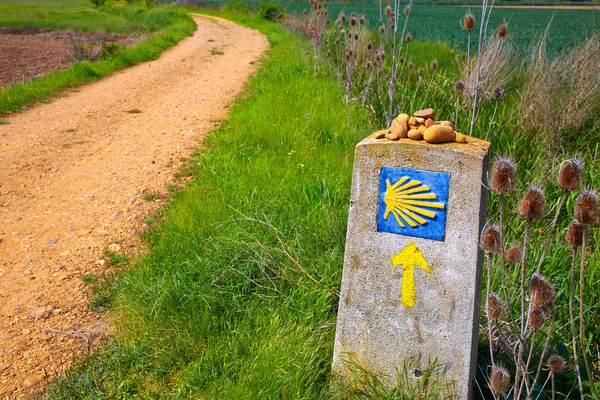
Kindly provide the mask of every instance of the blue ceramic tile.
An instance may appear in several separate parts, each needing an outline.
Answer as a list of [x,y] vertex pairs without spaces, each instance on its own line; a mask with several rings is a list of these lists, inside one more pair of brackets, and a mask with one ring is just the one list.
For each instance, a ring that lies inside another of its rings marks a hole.
[[377,231],[382,232],[388,232],[407,236],[424,238],[443,241],[445,237],[446,219],[450,174],[445,172],[433,172],[403,168],[382,167],[380,174],[380,184],[379,207],[377,222]]

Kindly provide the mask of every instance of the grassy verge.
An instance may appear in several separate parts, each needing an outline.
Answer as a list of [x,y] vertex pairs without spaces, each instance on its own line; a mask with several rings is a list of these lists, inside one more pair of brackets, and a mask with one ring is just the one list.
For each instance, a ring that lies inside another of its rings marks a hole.
[[[152,249],[147,257],[122,275],[115,289],[115,309],[120,315],[118,340],[53,385],[49,398],[129,398],[136,396],[147,398],[321,398],[328,390],[337,300],[334,289],[339,287],[354,144],[372,129],[363,114],[355,110],[347,114],[337,83],[317,77],[301,41],[274,24],[254,21],[269,37],[273,46],[260,72],[251,81],[243,98],[232,108],[229,121],[206,141],[207,149],[196,157],[195,181],[176,195],[173,204],[166,210],[164,224],[145,235]],[[250,23],[251,17],[238,17],[238,21]]]
[[[0,89],[0,115],[10,112],[15,112],[70,87],[75,87],[99,79],[116,71],[138,63],[155,59],[166,49],[172,46],[185,37],[192,35],[196,27],[190,15],[180,10],[160,8],[147,10],[131,7],[112,7],[103,12],[77,4],[74,10],[66,7],[69,12],[51,13],[50,19],[40,25],[44,27],[71,28],[86,30],[95,30],[99,29],[109,31],[151,33],[150,37],[134,46],[120,50],[111,57],[93,63],[84,61],[63,69],[24,83],[11,85]],[[61,21],[63,14],[69,15],[77,21],[78,6],[99,15],[99,21],[94,20],[94,16],[83,17],[83,21],[73,25],[69,20]],[[19,9],[17,5],[13,5],[15,19],[19,21],[29,21],[30,14],[37,15],[34,11],[27,8]],[[6,17],[0,19],[0,26],[23,27]],[[114,25],[112,18],[123,23]],[[64,7],[69,4],[57,3]],[[31,23],[36,24],[40,21]]]

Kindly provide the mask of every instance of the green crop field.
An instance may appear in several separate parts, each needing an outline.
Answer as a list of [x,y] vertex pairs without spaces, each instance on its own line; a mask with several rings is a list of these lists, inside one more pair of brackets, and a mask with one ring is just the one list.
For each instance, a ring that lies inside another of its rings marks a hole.
[[[493,8],[489,22],[489,30],[493,31],[504,22],[508,24],[510,38],[516,51],[521,54],[526,54],[533,43],[537,41],[551,21],[548,40],[548,50],[551,55],[556,55],[579,44],[600,28],[600,8],[593,10],[537,9]],[[437,40],[445,42],[462,50],[466,49],[467,35],[460,25],[461,20],[470,9],[478,21],[481,11],[480,7],[433,5],[417,3],[413,5],[408,28],[414,39],[421,40]],[[380,7],[378,2],[358,1],[352,4],[329,3],[327,7],[331,19],[336,19],[341,12],[348,14],[354,12],[358,15],[365,16],[368,24],[372,28],[380,26]],[[288,0],[282,2],[288,12],[301,16],[304,10],[311,11],[308,2],[292,2]],[[475,28],[471,43],[475,50],[478,33]],[[249,4],[256,6],[259,0],[250,0]],[[408,1],[401,3],[403,8]],[[384,7],[389,2],[383,1]]]

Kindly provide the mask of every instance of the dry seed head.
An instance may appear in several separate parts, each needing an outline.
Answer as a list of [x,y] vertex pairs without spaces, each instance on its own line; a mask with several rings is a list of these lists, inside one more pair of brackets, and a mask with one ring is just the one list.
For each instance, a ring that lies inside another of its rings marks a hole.
[[496,33],[498,38],[502,38],[506,37],[507,33],[507,28],[506,24],[502,24],[497,30]]
[[364,17],[360,17],[359,22],[360,25],[363,25],[365,23],[365,19]]
[[566,368],[566,364],[564,360],[561,356],[554,354],[549,357],[547,361],[547,365],[549,368],[551,373],[562,373]]
[[409,62],[407,66],[409,69],[413,69],[414,68],[414,64],[411,62],[413,61]]
[[469,31],[472,30],[475,26],[475,19],[473,15],[474,14],[468,13],[463,19],[462,24],[463,28]]
[[360,34],[356,33],[354,35],[354,40],[357,41],[359,40],[359,35]]
[[341,14],[340,19],[343,23],[344,22],[346,21],[346,16],[343,14]]
[[406,63],[405,62],[405,61],[404,57],[400,57],[399,59],[399,63],[402,64]]
[[457,81],[456,81],[454,85],[454,89],[459,92],[460,92],[464,91],[465,87],[465,85],[463,81],[459,80]]
[[596,193],[590,190],[586,190],[579,195],[576,200],[575,211],[575,220],[579,223],[583,225],[593,225],[598,223],[599,213],[598,197]]
[[347,52],[348,55],[351,56],[353,55],[353,50],[351,49],[350,48]]
[[422,68],[418,70],[418,74],[421,76],[423,76],[425,72],[424,69],[423,70]]
[[493,191],[499,194],[506,194],[514,192],[516,184],[516,168],[514,163],[509,158],[500,158],[492,164],[491,176],[491,180],[490,184]]
[[546,320],[546,313],[543,308],[535,308],[529,313],[529,317],[528,321],[529,323],[529,327],[535,330],[539,330],[543,327]]
[[373,46],[372,43],[368,43],[367,48],[368,50],[372,50]]
[[495,393],[500,393],[505,394],[509,392],[510,386],[510,375],[508,371],[501,364],[496,366],[492,367],[492,371],[489,379],[490,383],[490,389]]
[[380,35],[381,34],[385,33],[385,26],[381,25],[383,26],[380,26],[379,31]]
[[307,15],[307,11],[308,10],[304,9],[303,14],[305,17]]
[[583,245],[583,225],[576,222],[572,222],[568,227],[566,236],[566,240],[570,247],[574,249]]
[[490,224],[485,227],[482,233],[481,238],[481,245],[484,250],[490,253],[496,253],[500,251],[502,247],[501,234],[500,228],[494,224]]
[[327,57],[331,57],[331,51],[328,50],[326,54]]
[[522,253],[522,248],[518,245],[515,244],[506,251],[506,260],[510,263],[519,263],[521,260],[523,252]]
[[575,191],[580,189],[582,181],[583,169],[583,162],[577,157],[570,160],[563,162],[560,166],[558,174],[558,183],[561,188],[565,190],[571,191]]
[[501,99],[504,93],[504,89],[503,89],[499,86],[497,86],[493,89],[492,94],[492,98],[496,100],[497,100]]
[[393,30],[395,29],[395,24],[392,23],[390,26],[390,29]]
[[530,187],[525,194],[521,201],[519,205],[519,214],[523,217],[528,220],[539,219],[543,218],[545,210],[545,196],[542,190],[536,187]]
[[334,43],[336,44],[334,45],[339,45],[340,41],[339,38],[336,38]]
[[436,70],[438,68],[438,64],[437,60],[433,60],[430,65],[430,66],[432,70]]
[[352,36],[352,32],[351,31],[347,31],[347,38],[351,38]]
[[410,6],[406,6],[404,9],[404,14],[405,16],[409,16],[410,12]]
[[548,305],[552,303],[556,296],[556,293],[551,283],[542,276],[536,273],[532,277],[529,284],[531,299],[532,303],[537,307],[543,307]]
[[351,17],[350,20],[350,24],[351,26],[355,26],[357,23],[357,21],[355,17]]
[[351,14],[351,18],[352,16],[354,19],[355,15],[355,12],[352,12]]
[[388,17],[390,17],[392,13],[391,7],[388,5],[385,9],[385,15]]
[[493,293],[488,295],[487,308],[487,314],[490,319],[500,319],[502,315],[503,308],[502,306],[502,302],[500,298],[497,294]]
[[406,42],[410,42],[412,39],[412,35],[409,33],[407,33],[405,38]]

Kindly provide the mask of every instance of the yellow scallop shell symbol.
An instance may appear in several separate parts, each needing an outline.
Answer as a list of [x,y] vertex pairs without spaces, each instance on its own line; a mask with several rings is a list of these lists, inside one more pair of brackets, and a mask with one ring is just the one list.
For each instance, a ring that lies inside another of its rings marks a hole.
[[386,221],[391,213],[401,228],[405,228],[407,224],[411,229],[428,223],[427,219],[431,219],[435,218],[437,213],[430,209],[444,209],[445,205],[441,202],[435,202],[429,200],[437,200],[437,196],[432,192],[430,188],[419,181],[407,177],[403,177],[392,185],[389,179],[386,179],[386,192],[384,196],[384,200],[386,207],[384,218]]

